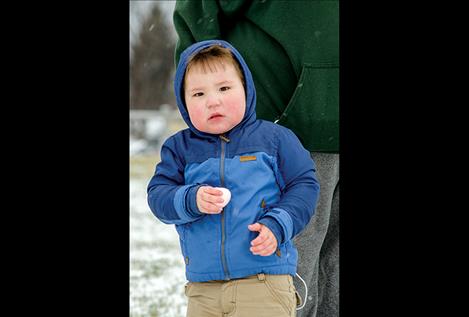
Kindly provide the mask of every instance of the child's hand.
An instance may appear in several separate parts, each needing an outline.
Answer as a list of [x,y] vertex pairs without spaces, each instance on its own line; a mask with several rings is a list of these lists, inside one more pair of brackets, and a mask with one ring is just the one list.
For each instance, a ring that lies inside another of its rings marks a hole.
[[218,214],[222,211],[222,207],[218,204],[223,202],[222,196],[223,192],[210,186],[202,186],[197,190],[196,198],[197,206],[200,212],[207,214]]
[[268,256],[272,254],[276,251],[277,247],[277,240],[271,230],[266,226],[262,224],[256,223],[248,226],[249,231],[258,231],[259,235],[255,239],[251,241],[251,245],[250,250],[254,255]]

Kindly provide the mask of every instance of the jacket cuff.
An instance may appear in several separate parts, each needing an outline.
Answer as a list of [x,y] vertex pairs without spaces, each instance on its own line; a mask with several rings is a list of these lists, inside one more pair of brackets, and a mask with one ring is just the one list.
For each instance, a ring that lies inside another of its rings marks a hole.
[[264,224],[266,226],[271,230],[277,240],[277,244],[279,245],[283,243],[284,243],[283,231],[281,226],[275,218],[267,216],[259,220],[258,219],[258,223]]
[[186,200],[186,205],[187,211],[192,217],[196,217],[202,215],[203,213],[199,210],[197,206],[196,196],[198,189],[203,185],[201,184],[191,187],[188,191],[185,198]]
[[[180,186],[176,192],[173,200],[173,204],[176,212],[179,218],[183,223],[195,221],[204,215],[196,213],[191,210],[187,204],[189,201],[189,191],[194,187],[198,187],[200,184],[192,185],[186,185]],[[194,201],[196,204],[195,198]]]

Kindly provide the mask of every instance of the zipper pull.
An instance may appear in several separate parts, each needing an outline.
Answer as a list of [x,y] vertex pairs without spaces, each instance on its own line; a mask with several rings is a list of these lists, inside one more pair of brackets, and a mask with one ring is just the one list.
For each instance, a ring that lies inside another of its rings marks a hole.
[[220,139],[221,139],[225,142],[227,143],[230,142],[230,139],[228,138],[224,135],[219,135]]

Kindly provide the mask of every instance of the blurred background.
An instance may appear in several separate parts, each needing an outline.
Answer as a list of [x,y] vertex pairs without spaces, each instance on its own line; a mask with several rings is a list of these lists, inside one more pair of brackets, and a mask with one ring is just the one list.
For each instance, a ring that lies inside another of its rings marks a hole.
[[174,226],[163,224],[151,212],[146,201],[146,187],[160,158],[159,153],[162,142],[171,135],[187,127],[182,119],[176,106],[172,85],[174,74],[174,51],[177,37],[172,22],[172,17],[175,1],[140,1],[130,0],[129,5],[130,23],[129,27],[130,59],[130,102],[129,113],[130,127],[129,131],[130,191],[130,229],[130,272],[129,291],[130,295],[129,308],[131,317],[184,317],[187,303],[184,293],[185,278],[183,258],[180,254],[179,240]]

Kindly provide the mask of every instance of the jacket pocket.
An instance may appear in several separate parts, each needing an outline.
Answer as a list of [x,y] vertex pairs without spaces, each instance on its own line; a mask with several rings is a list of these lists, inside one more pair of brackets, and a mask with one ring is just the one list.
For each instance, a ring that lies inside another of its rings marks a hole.
[[[266,202],[264,198],[262,198],[258,206],[259,210],[256,214],[254,221],[252,221],[252,224],[257,223],[261,217],[262,218],[265,215],[268,210],[268,208],[266,208]],[[250,231],[249,236],[250,241],[254,240],[258,235],[260,233],[256,231]]]
[[337,151],[339,142],[339,70],[338,66],[330,64],[304,64],[295,90],[287,106],[276,122],[293,130],[307,149],[311,151]]
[[195,222],[186,224],[183,244],[185,256],[184,258],[187,270],[192,273],[207,274],[220,272],[221,256],[220,244],[221,242],[221,232],[219,222],[219,215],[206,215]]

